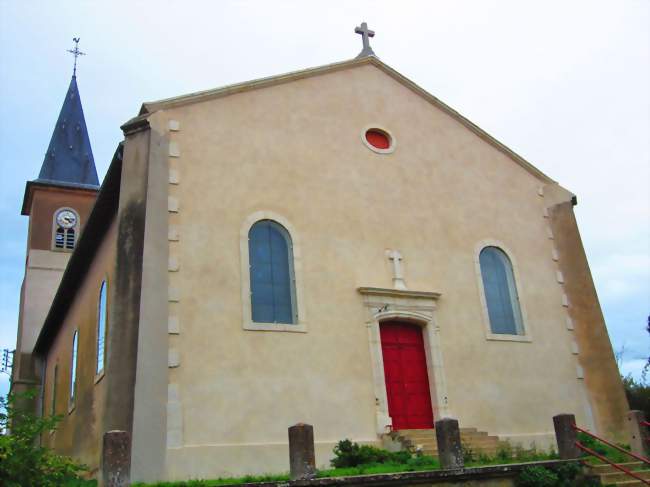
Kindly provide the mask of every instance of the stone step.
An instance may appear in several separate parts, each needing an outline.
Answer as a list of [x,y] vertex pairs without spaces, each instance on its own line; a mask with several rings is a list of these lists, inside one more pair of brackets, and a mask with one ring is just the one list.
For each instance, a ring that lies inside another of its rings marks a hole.
[[[480,434],[473,434],[471,435],[461,434],[461,439],[465,441],[481,440],[486,439],[494,440],[495,441],[499,441],[497,436],[488,435],[487,431]],[[420,433],[414,434],[404,433],[403,431],[399,431],[399,434],[405,437],[416,440],[427,439],[436,439],[435,433]]]
[[[476,454],[485,454],[495,456],[500,446],[500,439],[496,436],[490,435],[486,432],[480,431],[476,428],[460,428],[462,443],[469,446]],[[418,449],[425,455],[437,456],[438,452],[437,445],[436,434],[434,429],[407,429],[395,431],[401,438],[408,440],[413,447]]]
[[[498,442],[499,438],[496,436],[488,435],[486,432],[481,435],[461,435],[461,440],[467,442],[482,441],[486,440]],[[399,434],[404,437],[408,438],[414,441],[418,441],[435,440],[436,438],[435,434],[406,434],[400,431]]]
[[[487,448],[489,449],[473,450],[474,455],[481,455],[496,456],[498,452],[498,449],[493,449]],[[438,456],[438,450],[431,448],[423,448],[419,450],[424,454],[434,456]]]
[[[435,429],[403,429],[397,431],[409,435],[421,435],[419,434],[434,435],[435,437]],[[488,434],[483,431],[479,431],[475,428],[461,428],[460,432],[462,436],[469,436],[478,435],[480,436]]]
[[[431,428],[429,429],[403,429],[399,430],[399,432],[410,435],[425,434],[431,434],[435,436],[435,429]],[[482,431],[478,431],[477,428],[460,428],[461,435],[484,435],[488,433]]]
[[[591,471],[595,474],[617,473],[621,472],[608,464],[599,464],[595,465],[590,463],[589,467]],[[617,464],[629,469],[635,470],[638,469],[644,465],[642,462],[628,462],[624,463]]]
[[[635,479],[620,471],[616,473],[612,473],[600,474],[599,476],[603,485],[613,484],[614,483],[628,481],[634,481]],[[650,470],[637,470],[633,472],[642,478],[647,480],[650,479]]]
[[[499,446],[501,442],[499,441],[498,437],[490,436],[485,436],[487,437],[475,438],[470,439],[461,437],[461,443],[467,443],[471,445],[492,445]],[[416,443],[437,443],[437,440],[435,438],[427,437],[413,437],[403,436],[404,438],[408,438],[411,442]]]
[[[464,445],[476,450],[488,448],[492,448],[498,450],[500,446],[498,441],[469,441],[467,442],[463,442]],[[430,447],[434,449],[438,447],[438,443],[434,440],[415,441],[411,440],[412,445],[420,445],[423,447]]]
[[630,480],[632,481],[628,481],[616,482],[615,486],[620,487],[642,487],[647,484],[644,484],[643,482],[636,480]]

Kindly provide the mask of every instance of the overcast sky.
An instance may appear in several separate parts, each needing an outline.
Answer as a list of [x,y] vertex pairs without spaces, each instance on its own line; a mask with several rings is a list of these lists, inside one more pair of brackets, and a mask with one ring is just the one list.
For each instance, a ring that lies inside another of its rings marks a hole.
[[[48,2],[0,0],[0,212],[4,236],[0,241],[0,348],[14,348],[20,289],[24,271],[27,218],[19,214],[26,180],[36,179],[72,74],[72,36],[81,36],[80,49],[88,54],[79,60],[78,82],[100,180],[122,135],[119,125],[137,113],[142,102],[348,59],[360,52],[361,40],[353,28],[364,20],[377,32],[371,44],[378,57],[487,131],[578,196],[576,215],[615,351],[625,348],[622,371],[638,374],[650,350],[650,342],[644,328],[650,309],[650,4],[649,0],[585,1],[328,1],[172,1]],[[7,392],[7,376],[0,373],[0,394]]]

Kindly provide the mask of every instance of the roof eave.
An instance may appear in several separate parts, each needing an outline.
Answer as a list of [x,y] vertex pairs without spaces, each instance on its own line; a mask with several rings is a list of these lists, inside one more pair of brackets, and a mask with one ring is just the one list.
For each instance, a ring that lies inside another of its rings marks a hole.
[[31,207],[33,196],[34,188],[56,188],[74,190],[79,190],[91,193],[96,193],[100,190],[100,186],[88,184],[63,182],[64,181],[57,181],[41,179],[37,179],[32,181],[27,181],[25,189],[23,201],[21,209],[21,215],[30,215]]
[[69,260],[56,293],[34,347],[34,354],[42,356],[47,353],[51,344],[56,336],[72,303],[70,296],[74,296],[76,291],[83,281],[89,269],[97,248],[101,243],[118,210],[122,163],[123,143],[119,143],[92,210],[74,251]]
[[556,182],[521,156],[493,137],[455,110],[428,92],[421,87],[386,64],[373,55],[363,57],[287,73],[226,86],[210,90],[202,91],[176,97],[143,103],[138,117],[127,122],[125,126],[150,114],[159,110],[175,108],[243,92],[298,80],[366,64],[372,64],[383,71],[397,81],[458,121],[482,139],[513,160],[534,176],[548,184],[552,184]]

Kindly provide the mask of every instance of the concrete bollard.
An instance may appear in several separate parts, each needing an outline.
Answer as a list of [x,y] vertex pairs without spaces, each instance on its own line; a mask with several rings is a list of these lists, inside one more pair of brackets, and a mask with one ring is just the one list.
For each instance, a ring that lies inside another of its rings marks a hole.
[[312,479],[316,476],[315,458],[313,426],[302,422],[288,428],[290,463],[290,475],[292,480]]
[[130,487],[130,476],[131,444],[130,434],[125,431],[113,430],[105,433],[103,437],[103,445],[101,463],[102,480],[101,487]]
[[559,457],[564,460],[571,459],[580,458],[581,452],[575,444],[577,440],[577,432],[574,428],[575,423],[575,416],[572,414],[561,414],[553,417],[554,426],[558,448]]
[[648,427],[643,424],[646,420],[644,412],[637,410],[632,410],[627,413],[628,432],[629,431],[631,439],[631,451],[636,454],[642,456],[646,456],[650,455],[649,441],[650,435],[650,431]]
[[435,422],[435,427],[439,459],[442,469],[458,469],[464,467],[464,461],[460,433],[459,424],[457,420],[449,418],[444,418]]

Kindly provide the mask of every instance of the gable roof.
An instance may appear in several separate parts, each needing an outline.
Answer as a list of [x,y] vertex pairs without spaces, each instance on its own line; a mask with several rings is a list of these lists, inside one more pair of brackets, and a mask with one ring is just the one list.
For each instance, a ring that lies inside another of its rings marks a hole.
[[136,126],[150,114],[163,109],[168,109],[206,101],[239,93],[276,85],[369,64],[376,67],[404,86],[420,96],[426,101],[449,115],[482,139],[510,158],[534,176],[547,184],[556,182],[523,158],[456,111],[412,81],[401,74],[374,56],[366,56],[345,61],[239,83],[218,88],[160,100],[156,101],[143,103],[138,116],[125,123],[121,128],[126,132],[130,131],[132,126]]

